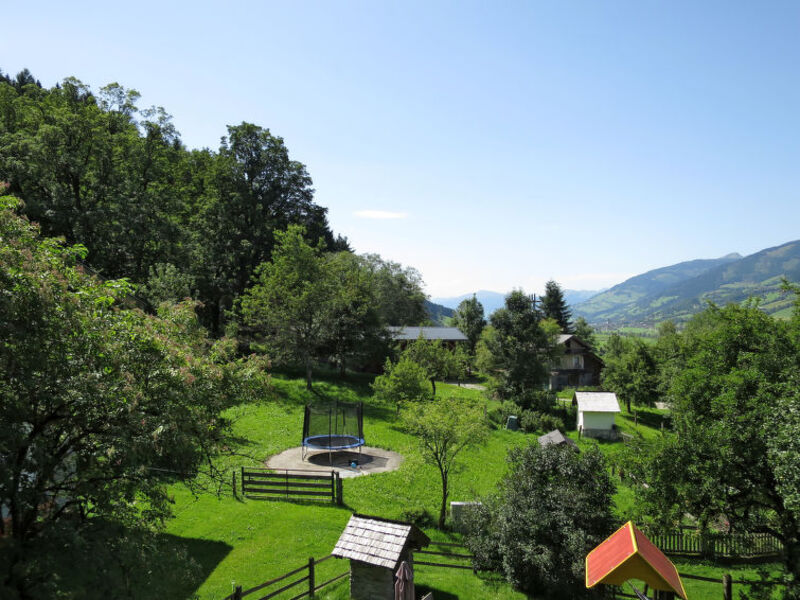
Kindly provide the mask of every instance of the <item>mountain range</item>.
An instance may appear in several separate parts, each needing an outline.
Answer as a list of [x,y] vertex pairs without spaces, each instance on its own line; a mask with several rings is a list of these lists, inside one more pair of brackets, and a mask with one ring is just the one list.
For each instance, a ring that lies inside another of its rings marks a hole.
[[614,328],[622,326],[651,326],[668,319],[681,322],[703,309],[709,301],[722,305],[732,302],[741,302],[751,297],[760,298],[760,307],[768,313],[780,316],[789,313],[792,301],[780,288],[783,277],[795,282],[800,281],[800,240],[763,250],[744,257],[734,252],[720,258],[687,261],[643,273],[573,306],[573,317],[583,316],[592,324]]
[[[786,317],[791,311],[792,298],[780,289],[783,278],[800,283],[800,239],[744,256],[734,252],[716,259],[696,259],[658,268],[633,277],[607,290],[564,290],[565,301],[571,306],[574,318],[581,316],[595,326],[610,329],[626,326],[651,327],[660,322],[670,319],[680,323],[705,308],[709,301],[721,305],[733,302],[738,303],[752,297],[758,298],[762,309],[769,314]],[[449,316],[462,300],[472,298],[472,293],[459,296],[432,298],[427,308],[436,322],[441,322],[441,316]],[[483,306],[487,317],[503,305],[506,294],[492,291],[481,290],[474,293]]]
[[[505,298],[509,294],[485,290],[475,292],[476,299],[483,305],[484,313],[488,318],[496,309],[503,307]],[[597,290],[592,291],[586,290],[563,290],[565,300],[568,305],[573,305],[586,300],[599,293]],[[446,297],[432,298],[431,302],[455,310],[463,300],[471,298],[474,294],[470,293],[452,297]]]

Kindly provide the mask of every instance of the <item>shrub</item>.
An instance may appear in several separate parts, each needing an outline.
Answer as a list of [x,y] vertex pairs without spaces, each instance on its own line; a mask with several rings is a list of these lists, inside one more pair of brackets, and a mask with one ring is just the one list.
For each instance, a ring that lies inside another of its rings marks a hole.
[[541,429],[541,420],[543,416],[541,413],[531,410],[526,410],[522,412],[521,423],[521,428],[527,433],[532,433]]
[[557,429],[564,432],[564,422],[559,418],[553,415],[549,414],[542,414],[539,425],[542,431],[547,432]]
[[597,597],[597,591],[585,589],[584,572],[586,554],[614,530],[610,501],[615,488],[609,478],[604,457],[597,448],[592,448],[580,454],[565,446],[542,447],[533,444],[525,448],[514,448],[509,452],[510,471],[499,485],[497,497],[484,501],[484,508],[475,512],[468,525],[465,543],[475,557],[476,566],[501,569],[510,583],[522,592],[544,598],[559,598],[572,599]]
[[496,406],[488,411],[488,416],[491,421],[501,426],[505,426],[509,415],[521,415],[523,411],[521,407],[512,401],[507,400],[502,402],[500,406]]

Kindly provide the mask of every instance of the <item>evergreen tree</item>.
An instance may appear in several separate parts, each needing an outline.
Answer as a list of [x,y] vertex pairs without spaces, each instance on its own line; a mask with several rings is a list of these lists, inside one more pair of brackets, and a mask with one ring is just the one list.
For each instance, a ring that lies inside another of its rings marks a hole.
[[556,281],[550,279],[545,286],[545,294],[541,299],[541,305],[545,318],[549,318],[555,320],[559,325],[563,333],[572,333],[573,331],[571,320],[572,317],[571,312],[564,299],[562,290]]

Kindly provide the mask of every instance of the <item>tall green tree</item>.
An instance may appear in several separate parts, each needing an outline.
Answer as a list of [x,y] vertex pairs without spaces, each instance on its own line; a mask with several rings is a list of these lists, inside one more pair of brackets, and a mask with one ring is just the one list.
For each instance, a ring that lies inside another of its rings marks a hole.
[[652,406],[660,398],[659,377],[659,368],[653,351],[646,343],[639,339],[631,339],[612,336],[609,341],[608,350],[605,356],[605,367],[602,373],[602,383],[605,388],[615,392],[626,404],[627,410],[631,412],[631,405]]
[[[131,286],[126,281],[97,281],[77,266],[86,249],[39,237],[38,229],[13,212],[21,203],[7,196],[0,200],[0,357],[0,502],[5,518],[0,520],[0,593],[3,598],[57,597],[61,581],[51,576],[51,561],[66,548],[79,548],[107,525],[144,530],[155,528],[170,514],[167,484],[177,479],[192,480],[229,441],[229,424],[221,413],[234,402],[237,393],[236,373],[227,359],[231,348],[221,342],[212,348],[197,325],[191,304],[165,311],[158,317],[120,308]],[[98,563],[111,559],[103,546]]]
[[325,276],[330,280],[332,295],[327,306],[326,343],[330,356],[336,361],[343,376],[348,363],[361,364],[372,362],[388,353],[389,341],[386,329],[381,319],[375,293],[374,275],[362,258],[345,251],[326,255],[324,259]]
[[[796,582],[800,574],[800,515],[798,511],[797,444],[793,442],[800,402],[798,337],[790,324],[773,319],[754,306],[729,305],[723,308],[712,306],[691,320],[682,336],[681,344],[684,366],[674,378],[670,391],[674,436],[664,437],[652,450],[641,477],[650,485],[639,494],[647,514],[664,526],[675,526],[686,512],[696,516],[702,527],[722,516],[729,521],[733,529],[770,531],[784,543],[784,565]],[[788,598],[798,594],[797,583],[791,583]]]
[[596,346],[595,329],[588,323],[584,317],[578,317],[574,324],[574,334],[583,341],[593,348],[597,347]]
[[547,380],[549,372],[548,368],[555,351],[555,340],[542,325],[540,313],[534,309],[530,298],[521,291],[515,290],[505,298],[505,307],[494,312],[490,318],[491,328],[482,339],[481,365],[494,373],[498,380],[498,392],[502,397],[509,398],[523,396],[530,391],[541,389]]
[[374,287],[378,310],[382,320],[387,325],[394,326],[411,325],[415,326],[423,324],[428,318],[424,303],[426,298],[423,288],[423,282],[420,273],[411,267],[404,267],[398,263],[384,260],[378,254],[364,254],[362,259],[373,274]]
[[404,428],[413,435],[419,446],[424,460],[438,468],[440,474],[442,494],[438,522],[438,528],[444,528],[451,478],[459,466],[458,460],[465,449],[483,442],[488,434],[488,429],[482,406],[469,401],[452,397],[446,397],[437,401],[405,406],[401,415]]
[[452,352],[445,347],[441,340],[425,340],[420,332],[420,337],[405,348],[401,356],[415,362],[423,368],[431,385],[432,391],[432,396],[436,396],[436,379],[442,380],[449,376],[455,369],[455,358]]
[[615,489],[609,477],[604,456],[595,448],[577,454],[566,446],[531,444],[524,448],[513,448],[509,454],[510,469],[500,485],[496,496],[485,500],[473,515],[465,541],[475,557],[476,567],[498,569],[516,589],[537,597],[567,600],[600,596],[597,590],[586,590],[584,578],[586,554],[614,530],[611,501]]
[[328,317],[334,292],[334,287],[325,269],[320,246],[313,247],[304,240],[305,231],[300,225],[292,225],[284,232],[275,232],[277,244],[271,262],[264,262],[256,271],[255,284],[246,291],[241,300],[241,312],[244,324],[254,329],[263,339],[268,353],[279,358],[299,361],[305,369],[307,389],[312,388],[313,363],[320,355],[328,339]]
[[573,331],[571,320],[572,317],[571,312],[563,296],[563,292],[557,282],[550,280],[545,284],[545,293],[541,298],[541,308],[544,314],[545,318],[553,319],[559,324],[562,333],[572,333]]
[[463,300],[457,308],[453,317],[453,321],[455,325],[468,339],[470,353],[474,355],[477,343],[480,338],[481,333],[486,324],[483,305],[477,299],[475,294],[472,298]]

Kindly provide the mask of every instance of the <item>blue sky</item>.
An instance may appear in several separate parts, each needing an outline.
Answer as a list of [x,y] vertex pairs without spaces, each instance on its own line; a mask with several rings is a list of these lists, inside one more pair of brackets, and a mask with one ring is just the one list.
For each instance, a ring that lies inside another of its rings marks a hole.
[[141,106],[162,105],[172,116],[187,146],[217,148],[227,124],[252,121],[283,137],[294,159],[306,164],[314,180],[317,203],[327,207],[334,231],[347,235],[357,252],[372,252],[419,269],[432,296],[456,295],[481,289],[539,291],[550,277],[571,289],[595,289],[616,284],[631,275],[684,260],[715,257],[735,251],[746,254],[800,237],[800,2],[687,2],[290,2],[7,3],[0,43],[0,68],[12,74],[27,66],[47,87],[72,74],[95,88],[114,81],[142,92]]

